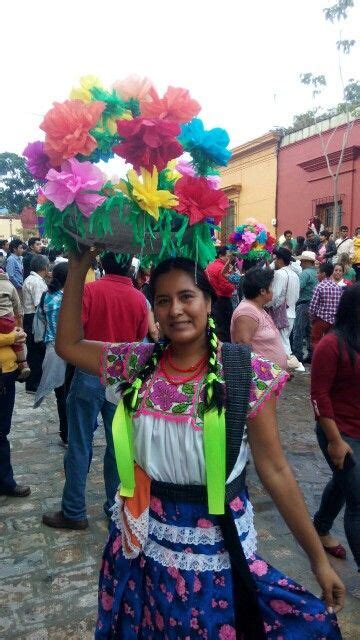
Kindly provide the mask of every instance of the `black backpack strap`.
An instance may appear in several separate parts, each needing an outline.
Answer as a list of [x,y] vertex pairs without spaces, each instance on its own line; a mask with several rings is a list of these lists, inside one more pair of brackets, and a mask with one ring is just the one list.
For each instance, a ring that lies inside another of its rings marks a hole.
[[238,457],[240,450],[244,432],[249,404],[250,388],[252,376],[251,355],[251,349],[250,345],[225,343],[222,346],[223,369],[226,388],[226,400],[225,404],[226,412],[226,476],[228,478],[234,467]]
[[[262,614],[259,604],[257,587],[248,565],[230,508],[229,503],[245,485],[245,469],[242,474],[226,487],[226,502],[224,515],[218,517],[226,548],[229,552],[231,565],[234,600],[235,628],[237,640],[244,638],[248,640],[265,640],[265,634]],[[223,368],[226,387],[226,473],[228,478],[233,469],[239,454],[243,438],[249,404],[250,388],[252,378],[251,349],[248,345],[224,343],[222,349]]]

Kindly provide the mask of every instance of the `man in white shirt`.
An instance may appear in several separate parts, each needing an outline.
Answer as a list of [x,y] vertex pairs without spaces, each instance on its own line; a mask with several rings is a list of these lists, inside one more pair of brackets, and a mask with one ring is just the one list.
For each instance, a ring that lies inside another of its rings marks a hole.
[[292,256],[290,251],[284,247],[280,247],[274,251],[275,259],[274,263],[275,269],[275,275],[272,288],[273,294],[272,306],[276,308],[285,303],[288,326],[279,330],[282,342],[288,358],[290,358],[292,354],[290,343],[290,336],[294,323],[296,315],[295,306],[299,297],[300,287],[299,276],[291,266]]
[[354,256],[354,243],[353,239],[349,235],[349,228],[345,225],[340,226],[340,236],[335,242],[337,248],[337,252],[332,260],[333,264],[337,264],[342,254],[344,253],[348,253],[351,261]]
[[48,269],[49,261],[47,257],[37,253],[32,259],[30,265],[30,275],[25,279],[23,288],[24,327],[27,336],[26,341],[28,352],[27,358],[31,373],[27,379],[25,385],[27,393],[35,393],[40,382],[42,371],[42,364],[45,353],[45,347],[43,343],[35,343],[33,338],[32,327],[35,311],[41,300],[43,293],[47,291],[47,286],[45,279],[48,274]]

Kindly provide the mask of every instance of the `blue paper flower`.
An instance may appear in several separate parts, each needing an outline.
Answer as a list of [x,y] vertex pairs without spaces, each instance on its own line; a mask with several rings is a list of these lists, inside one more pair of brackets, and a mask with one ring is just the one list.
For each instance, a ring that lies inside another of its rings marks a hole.
[[195,151],[200,151],[216,164],[222,166],[226,166],[231,156],[231,152],[226,148],[230,140],[228,134],[224,129],[216,128],[206,131],[201,119],[195,118],[188,123],[182,126],[178,139],[186,151],[190,152]]

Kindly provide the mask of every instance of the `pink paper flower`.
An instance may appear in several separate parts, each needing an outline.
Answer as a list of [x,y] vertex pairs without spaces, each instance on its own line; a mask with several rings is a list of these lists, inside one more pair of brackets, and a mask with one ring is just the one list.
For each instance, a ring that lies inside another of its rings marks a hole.
[[23,154],[27,159],[26,166],[28,170],[36,180],[44,180],[48,171],[51,167],[50,160],[48,156],[44,150],[44,142],[40,141],[36,141],[28,144],[26,148],[24,149]]
[[60,172],[52,168],[48,173],[46,177],[48,181],[43,190],[45,195],[60,211],[64,211],[70,204],[75,203],[84,216],[89,217],[94,210],[104,202],[106,198],[97,192],[104,186],[106,179],[100,170],[90,162],[79,162],[74,157],[62,163]]
[[123,100],[127,101],[131,99],[131,98],[139,100],[150,100],[150,93],[153,86],[151,81],[147,78],[141,78],[136,75],[131,75],[121,81],[119,80],[113,84],[113,87],[116,92]]
[[[184,158],[180,159],[176,165],[176,170],[183,176],[196,177],[196,173],[192,164],[192,163]],[[211,175],[205,176],[209,186],[213,189],[217,190],[220,186],[220,176],[216,174]]]
[[143,116],[151,118],[156,117],[174,121],[180,124],[187,123],[198,115],[201,108],[199,104],[196,100],[192,99],[188,90],[182,88],[168,87],[163,99],[159,97],[154,88],[151,92],[150,99],[146,98],[145,101],[140,101],[140,109]]

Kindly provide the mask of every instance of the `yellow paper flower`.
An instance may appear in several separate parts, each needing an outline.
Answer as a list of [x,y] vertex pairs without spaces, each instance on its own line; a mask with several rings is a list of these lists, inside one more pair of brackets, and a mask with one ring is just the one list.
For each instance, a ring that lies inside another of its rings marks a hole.
[[159,216],[159,207],[170,208],[178,204],[178,198],[168,190],[158,190],[158,172],[155,166],[152,174],[148,171],[144,169],[141,169],[142,182],[139,178],[135,170],[130,170],[127,175],[129,182],[133,188],[132,196],[139,206],[142,209],[158,220]]
[[166,168],[166,176],[168,180],[172,181],[176,181],[182,177],[182,174],[175,169],[178,159],[174,159],[174,160],[169,161]]
[[93,99],[89,90],[94,87],[103,88],[101,82],[98,78],[94,76],[88,75],[89,76],[84,76],[80,78],[80,87],[73,88],[70,94],[70,99],[79,99],[85,102],[89,102]]

